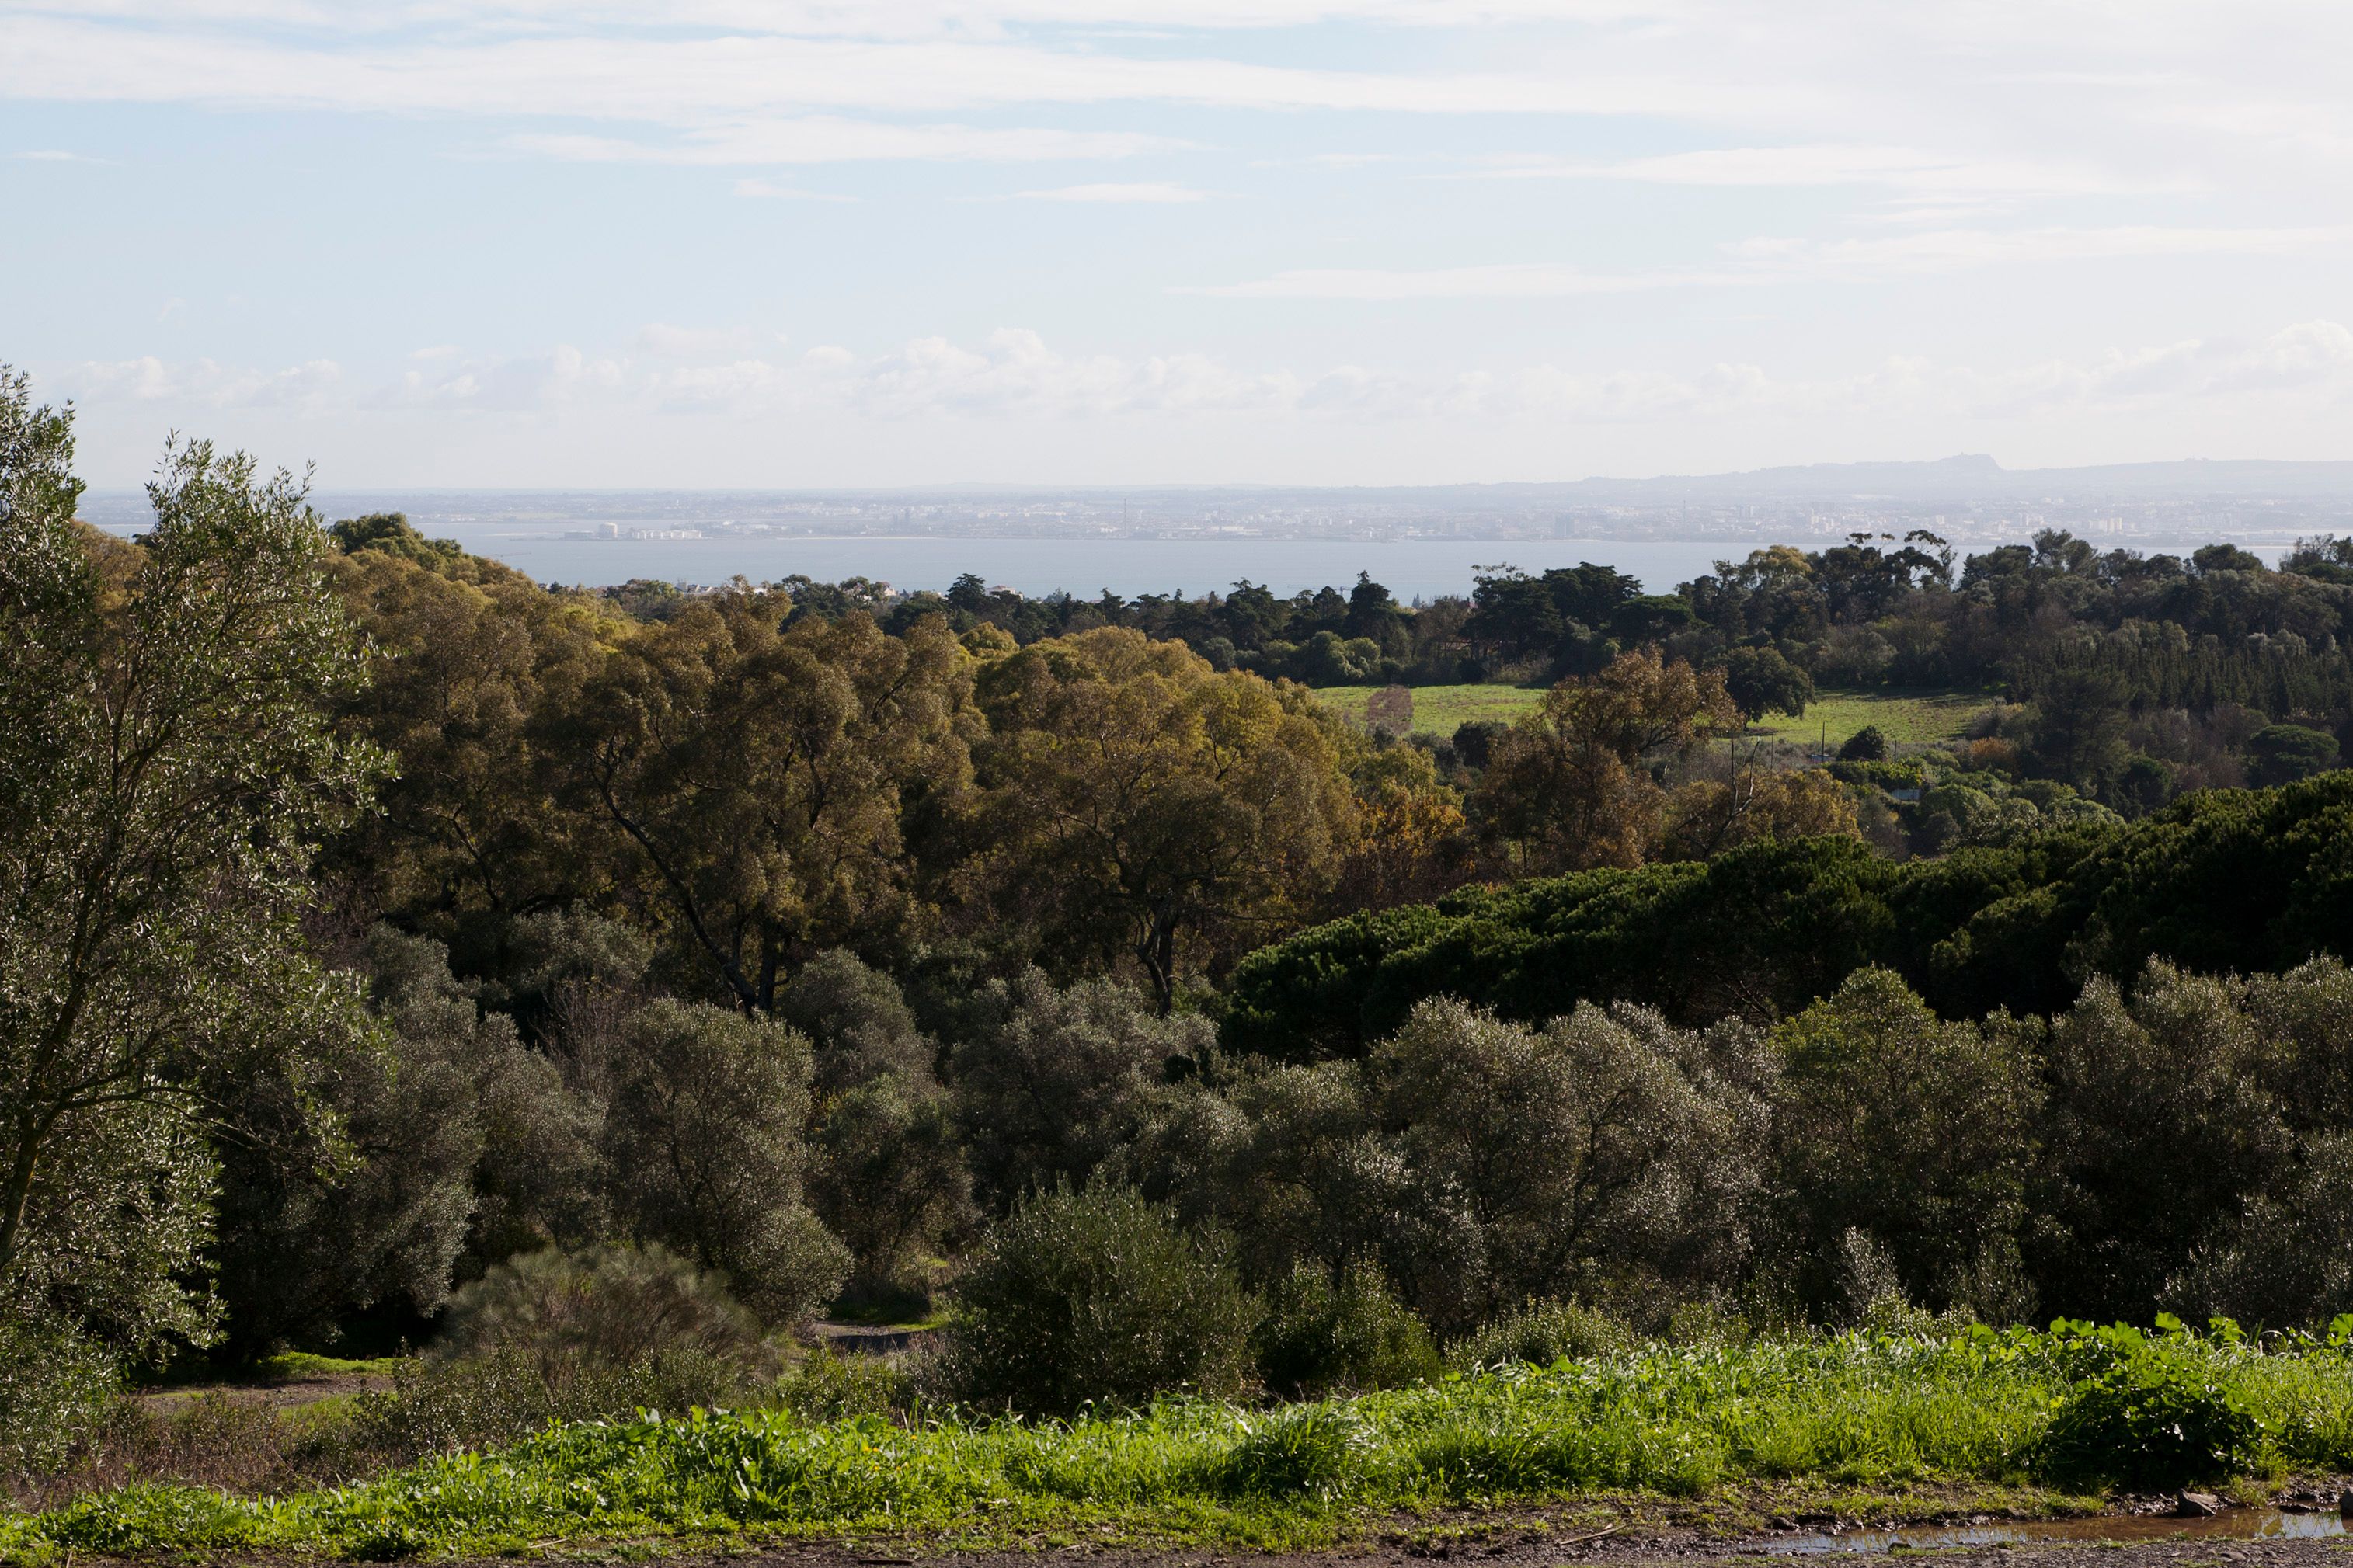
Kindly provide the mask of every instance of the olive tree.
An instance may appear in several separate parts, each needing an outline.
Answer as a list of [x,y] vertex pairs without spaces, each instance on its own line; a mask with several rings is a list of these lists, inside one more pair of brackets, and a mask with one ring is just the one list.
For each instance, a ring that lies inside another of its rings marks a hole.
[[834,1294],[849,1269],[849,1253],[803,1204],[803,1183],[810,1159],[804,1134],[809,1102],[809,1053],[805,1038],[776,1024],[706,1005],[661,1000],[633,1016],[607,1076],[609,1100],[604,1137],[616,1214],[638,1241],[668,1246],[725,1275],[737,1298],[772,1324],[807,1317]]
[[1775,1107],[1772,1204],[1786,1271],[1809,1305],[1826,1311],[1864,1307],[1845,1286],[1856,1258],[1884,1258],[1907,1298],[1938,1309],[1957,1305],[1990,1318],[2015,1318],[2029,1306],[2016,1240],[2024,1222],[2041,1099],[2031,1031],[1999,1016],[1981,1025],[1942,1021],[1891,972],[1864,968],[1847,979],[1835,994],[1782,1023],[1774,1037],[1785,1063]]
[[326,707],[364,673],[361,641],[323,580],[323,537],[297,481],[199,442],[171,447],[149,491],[155,522],[134,547],[106,540],[75,522],[69,414],[32,405],[24,379],[0,371],[0,1295],[13,1310],[60,1310],[139,1347],[206,1329],[201,1299],[191,1290],[212,1177],[204,1133],[206,1083],[241,1054],[365,1027],[356,994],[306,958],[295,919],[321,837],[349,819],[379,770],[372,752],[334,733]]

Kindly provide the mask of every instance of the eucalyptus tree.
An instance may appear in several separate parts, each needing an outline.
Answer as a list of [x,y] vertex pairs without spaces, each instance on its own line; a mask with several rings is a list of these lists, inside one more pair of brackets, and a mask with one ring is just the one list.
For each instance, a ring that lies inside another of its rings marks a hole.
[[773,1013],[796,967],[821,951],[893,926],[919,908],[918,868],[905,830],[960,795],[969,776],[969,658],[935,617],[892,637],[862,614],[778,625],[787,606],[768,595],[723,595],[630,634],[574,692],[548,705],[546,753],[559,760],[561,798],[601,829],[616,880],[712,987],[745,1013]]
[[1153,642],[1135,631],[1105,626],[1030,647],[984,667],[976,689],[993,732],[979,756],[1004,908],[1038,926],[1050,947],[1071,958],[1104,962],[1132,955],[1165,1014],[1192,963],[1253,947],[1305,913],[1334,878],[1355,810],[1334,737],[1305,692],[1240,671],[1219,672],[1179,644]]

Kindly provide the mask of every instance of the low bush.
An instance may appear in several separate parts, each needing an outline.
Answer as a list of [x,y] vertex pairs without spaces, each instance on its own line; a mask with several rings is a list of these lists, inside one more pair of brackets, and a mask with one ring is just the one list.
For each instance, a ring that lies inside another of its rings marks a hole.
[[1082,1191],[1063,1187],[1034,1194],[991,1230],[958,1288],[946,1352],[946,1383],[961,1396],[990,1407],[1065,1415],[1091,1402],[1142,1405],[1166,1393],[1232,1395],[1245,1382],[1255,1308],[1227,1263],[1223,1240],[1214,1233],[1189,1233],[1132,1190],[1100,1182]]
[[1255,1342],[1259,1372],[1270,1389],[1288,1396],[1398,1386],[1434,1376],[1441,1363],[1429,1330],[1413,1311],[1396,1298],[1377,1264],[1360,1262],[1336,1271],[1304,1262],[1270,1289]]
[[2036,1468],[2054,1480],[2077,1485],[2106,1481],[2141,1488],[2168,1488],[2223,1478],[2245,1470],[2255,1459],[2263,1436],[2261,1424],[2224,1377],[2225,1369],[2206,1342],[2180,1332],[2178,1320],[2159,1320],[2173,1331],[2152,1336],[2129,1328],[2095,1329],[2090,1324],[2058,1324],[2063,1363],[2081,1373],[2056,1408],[2035,1453]]
[[447,1310],[445,1334],[432,1354],[441,1362],[508,1355],[530,1365],[553,1389],[581,1376],[692,1356],[750,1378],[773,1373],[776,1357],[755,1318],[732,1298],[720,1278],[657,1246],[639,1247],[613,1245],[569,1252],[552,1249],[512,1259],[459,1292]]
[[284,1409],[215,1391],[189,1397],[117,1400],[94,1438],[78,1447],[69,1465],[36,1483],[17,1486],[22,1500],[53,1505],[75,1497],[145,1482],[184,1483],[246,1496],[282,1493],[311,1486],[339,1483],[418,1457],[424,1449],[391,1449],[356,1445],[349,1401]]
[[446,1334],[423,1363],[400,1369],[392,1393],[361,1395],[353,1415],[351,1442],[356,1448],[400,1457],[510,1441],[555,1422],[618,1417],[642,1408],[676,1410],[732,1404],[764,1391],[777,1368],[777,1354],[753,1315],[729,1296],[721,1279],[658,1247],[608,1246],[569,1252],[552,1249],[513,1259],[458,1293],[448,1310]]
[[563,1423],[625,1418],[638,1411],[677,1411],[733,1405],[755,1393],[736,1367],[694,1349],[675,1351],[626,1364],[575,1363],[551,1377],[543,1363],[524,1351],[508,1349],[452,1360],[419,1363],[397,1374],[393,1391],[361,1394],[354,1403],[343,1441],[350,1450],[385,1463],[405,1462],[421,1455],[502,1445]]
[[13,1310],[0,1312],[0,1483],[19,1484],[54,1472],[103,1426],[121,1389],[120,1371],[111,1356],[88,1338],[43,1313]]
[[1915,758],[1898,761],[1860,761],[1834,760],[1827,765],[1827,773],[1842,783],[1866,785],[1887,790],[1922,788],[1926,781],[1925,768],[1920,761]]
[[1546,1366],[1566,1360],[1583,1360],[1631,1348],[1635,1339],[1626,1324],[1606,1313],[1569,1301],[1534,1301],[1449,1346],[1447,1361],[1456,1368],[1466,1371],[1520,1363]]
[[1222,1489],[1237,1494],[1266,1496],[1331,1496],[1353,1478],[1351,1473],[1375,1447],[1372,1432],[1362,1415],[1345,1404],[1317,1404],[1282,1410],[1248,1423],[1241,1436],[1216,1467],[1216,1479]]
[[821,1345],[810,1352],[776,1387],[777,1402],[805,1421],[815,1423],[871,1415],[888,1415],[909,1407],[915,1401],[910,1379],[894,1358],[853,1353],[844,1354]]

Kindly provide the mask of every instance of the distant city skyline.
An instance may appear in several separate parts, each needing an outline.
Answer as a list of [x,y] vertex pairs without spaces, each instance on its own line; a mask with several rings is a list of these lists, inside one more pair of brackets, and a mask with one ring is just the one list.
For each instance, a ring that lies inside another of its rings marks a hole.
[[317,462],[322,489],[1421,484],[1620,478],[1991,452],[2016,468],[2182,458],[2353,459],[2352,7],[2322,0],[2004,0],[1938,8],[1841,0],[0,0],[0,190],[15,230],[0,255],[0,354],[79,409],[81,471],[102,487],[135,486],[174,428],[250,449],[270,465]]

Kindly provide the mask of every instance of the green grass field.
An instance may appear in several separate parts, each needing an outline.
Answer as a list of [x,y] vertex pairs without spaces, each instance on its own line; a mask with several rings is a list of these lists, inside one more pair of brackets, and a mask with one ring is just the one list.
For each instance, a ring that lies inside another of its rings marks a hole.
[[[1930,745],[1955,738],[1973,715],[1993,700],[1987,693],[1929,689],[1864,689],[1822,688],[1802,719],[1772,714],[1748,732],[1753,737],[1770,737],[1801,744],[1827,740],[1834,749],[1865,726],[1876,724],[1893,743]],[[1537,705],[1544,689],[1482,684],[1413,688],[1415,730],[1448,736],[1461,723],[1476,721],[1513,721]],[[1345,717],[1360,721],[1374,687],[1315,688],[1317,699]]]
[[[1446,737],[1464,722],[1492,721],[1508,723],[1536,706],[1545,689],[1494,684],[1424,686],[1409,689],[1414,700],[1413,729]],[[1361,722],[1369,695],[1382,688],[1365,686],[1314,689],[1318,700],[1345,718]]]
[[1988,693],[1926,689],[1852,689],[1822,688],[1801,719],[1771,713],[1749,732],[1754,735],[1770,735],[1801,744],[1820,742],[1826,731],[1830,746],[1835,748],[1866,726],[1876,725],[1891,742],[1901,744],[1935,744],[1956,738],[1971,717],[1994,700]]
[[312,1553],[371,1560],[421,1556],[536,1555],[552,1548],[622,1542],[633,1554],[794,1537],[1043,1547],[1196,1543],[1247,1548],[1323,1547],[1413,1518],[1464,1520],[1461,1510],[1541,1505],[1618,1509],[1684,1499],[1737,1524],[1759,1508],[1862,1490],[1894,1500],[1939,1488],[1934,1509],[1966,1492],[2004,1507],[2081,1509],[2106,1487],[2339,1472],[2353,1463],[2353,1391],[2342,1339],[2257,1344],[2188,1334],[1968,1330],[1648,1348],[1544,1367],[1511,1366],[1387,1392],[1265,1409],[1183,1399],[1063,1421],[988,1420],[955,1408],[810,1422],[782,1409],[655,1415],[554,1427],[504,1450],[445,1454],[347,1486],[258,1499],[169,1482],[90,1492],[45,1513],[0,1512],[0,1561],[32,1563],[84,1555]]

